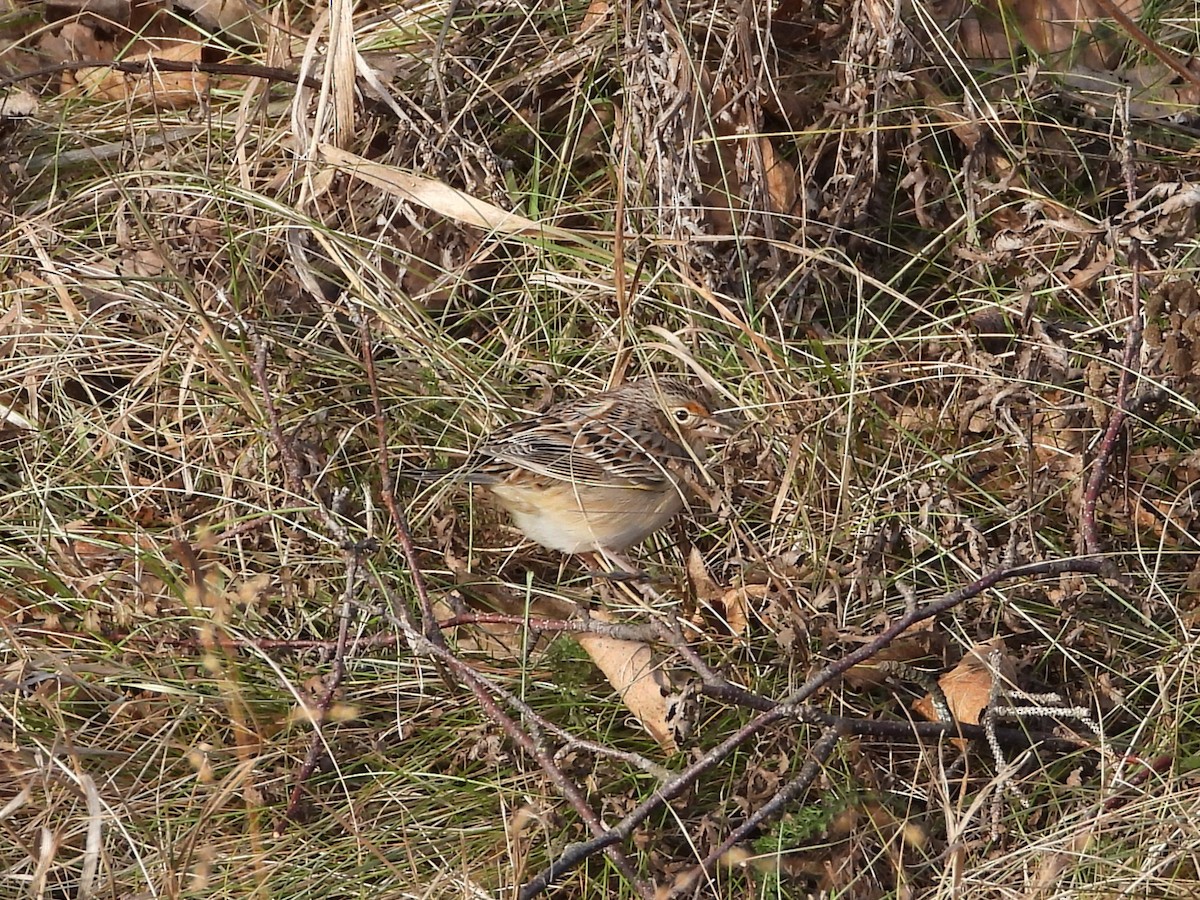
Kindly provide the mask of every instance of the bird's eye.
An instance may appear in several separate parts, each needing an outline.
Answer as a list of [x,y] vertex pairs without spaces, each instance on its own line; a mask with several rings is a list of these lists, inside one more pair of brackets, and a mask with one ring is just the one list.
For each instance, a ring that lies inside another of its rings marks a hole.
[[673,410],[674,419],[680,424],[687,424],[694,419],[694,415],[691,410],[685,407],[678,407]]

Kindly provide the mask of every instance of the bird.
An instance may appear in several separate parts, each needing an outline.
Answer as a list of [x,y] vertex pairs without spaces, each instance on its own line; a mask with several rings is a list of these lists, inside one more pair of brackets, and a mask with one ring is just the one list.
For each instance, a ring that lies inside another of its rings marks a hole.
[[688,483],[693,483],[707,446],[731,433],[731,422],[713,413],[709,392],[682,379],[667,377],[643,377],[608,390],[557,403],[539,414],[502,427],[480,441],[461,466],[450,470],[420,470],[421,481],[449,476],[484,487],[509,514],[516,528],[528,538],[546,548],[568,554],[596,553],[615,561],[624,562],[624,552],[667,524],[687,504]]

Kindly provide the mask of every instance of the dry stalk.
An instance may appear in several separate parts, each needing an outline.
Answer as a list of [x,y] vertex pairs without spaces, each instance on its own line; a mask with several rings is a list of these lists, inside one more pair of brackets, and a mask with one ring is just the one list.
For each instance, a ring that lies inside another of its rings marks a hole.
[[[1130,386],[1138,375],[1143,329],[1143,313],[1141,299],[1141,277],[1142,251],[1138,238],[1130,233],[1127,253],[1131,268],[1131,276],[1129,324],[1122,358],[1116,395],[1105,431],[1098,446],[1091,473],[1084,492],[1081,514],[1081,529],[1083,546],[1086,554],[1102,553],[1102,544],[1096,522],[1096,510],[1098,499],[1106,484],[1109,463],[1130,412],[1142,403],[1141,398],[1129,398]],[[1118,107],[1123,125],[1122,168],[1127,197],[1131,209],[1136,201],[1136,175],[1134,170],[1132,138],[1129,127],[1127,94],[1125,103]]]
[[[318,491],[314,491],[313,511],[342,546],[345,559],[345,587],[338,636],[325,689],[313,710],[313,733],[305,759],[299,768],[286,811],[274,828],[275,837],[280,837],[298,812],[305,784],[315,770],[325,743],[321,728],[345,675],[349,625],[361,548],[350,541],[347,532],[336,520],[321,498]],[[252,368],[267,411],[270,434],[282,460],[285,483],[290,493],[298,495],[303,487],[304,473],[294,443],[284,432],[270,386],[267,370],[268,348],[266,343],[252,326],[247,331],[255,350]]]

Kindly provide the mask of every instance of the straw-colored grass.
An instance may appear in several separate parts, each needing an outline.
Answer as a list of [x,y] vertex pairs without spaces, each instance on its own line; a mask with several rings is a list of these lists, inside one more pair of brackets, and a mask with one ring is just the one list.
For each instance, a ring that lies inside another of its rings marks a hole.
[[[894,21],[890,5],[855,1],[790,11],[724,4],[686,9],[663,31],[662,5],[478,6],[396,8],[335,3],[326,7],[267,7],[280,25],[273,51],[211,36],[236,61],[305,69],[330,91],[218,75],[201,102],[177,110],[45,91],[32,119],[3,121],[0,226],[0,759],[0,895],[18,897],[504,898],[588,831],[545,773],[442,668],[408,650],[378,584],[415,609],[415,581],[383,503],[372,394],[384,402],[390,468],[453,465],[481,434],[544,404],[652,371],[702,378],[746,426],[710,463],[714,499],[634,552],[690,629],[693,649],[732,682],[777,699],[905,611],[1004,565],[1080,554],[1082,498],[1116,395],[1136,267],[1143,298],[1197,277],[1194,205],[1131,222],[1121,158],[1128,128],[1135,194],[1198,179],[1191,127],[1144,114],[1128,123],[1022,58],[968,65],[920,2]],[[1196,629],[1200,579],[1200,306],[1174,287],[1151,311],[1129,396],[1155,395],[1128,420],[1096,509],[1106,553],[1128,580],[1078,576],[1006,583],[936,619],[917,668],[936,679],[978,642],[1004,635],[1021,685],[1087,708],[1100,727],[1075,753],[995,760],[986,746],[846,737],[810,791],[705,883],[704,896],[1189,897],[1200,891]],[[681,755],[666,758],[569,636],[510,634],[505,654],[467,628],[446,633],[457,656],[574,735],[678,769],[749,721],[753,713],[703,698]],[[463,487],[396,482],[432,595],[484,606],[498,596],[592,603],[599,591],[580,564],[522,542],[498,513]],[[745,744],[624,844],[642,879],[669,887],[800,769],[817,731],[785,723]],[[333,169],[318,149],[324,141],[559,229],[540,237],[479,229]],[[609,825],[655,793],[659,780],[625,760],[574,749],[556,760]],[[870,688],[839,681],[816,701],[838,715],[903,721],[926,690],[916,673]],[[345,614],[349,616],[345,674],[320,731],[323,751],[294,821],[284,822]],[[691,547],[718,586],[756,585],[745,633],[731,634],[688,586]],[[1195,52],[1200,26],[1190,5],[1167,5],[1142,24],[1173,55]],[[561,897],[637,896],[600,853],[564,880]],[[3,23],[14,53],[34,47],[39,28],[20,16]],[[291,483],[269,409],[302,462],[302,483]],[[635,622],[668,612],[608,598],[613,613]],[[1148,253],[1135,267],[1128,254],[1131,234]]]

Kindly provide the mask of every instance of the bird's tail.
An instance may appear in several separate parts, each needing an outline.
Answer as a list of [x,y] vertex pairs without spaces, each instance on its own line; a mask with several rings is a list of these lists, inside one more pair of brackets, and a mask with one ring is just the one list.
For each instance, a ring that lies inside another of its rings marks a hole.
[[429,469],[401,466],[398,471],[398,477],[418,482],[427,483],[449,479],[470,484],[495,484],[499,479],[487,473],[465,467],[454,467]]
[[455,468],[448,468],[426,469],[401,465],[397,472],[398,478],[421,482],[433,482],[441,480],[457,472]]

